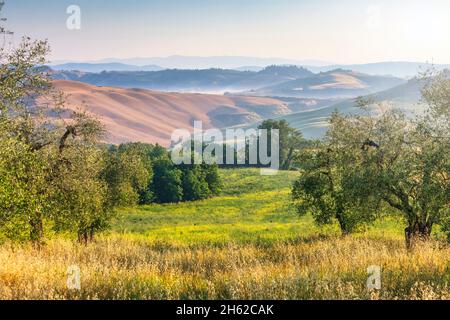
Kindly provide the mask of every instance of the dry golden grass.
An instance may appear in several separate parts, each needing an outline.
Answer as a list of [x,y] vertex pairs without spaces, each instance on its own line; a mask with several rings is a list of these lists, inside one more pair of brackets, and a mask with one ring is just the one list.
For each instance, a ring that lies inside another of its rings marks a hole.
[[[341,238],[334,237],[260,246],[254,245],[190,246],[177,246],[122,236],[102,237],[94,243],[84,247],[67,240],[57,239],[49,241],[45,247],[39,251],[31,247],[8,244],[0,246],[0,299],[450,299],[449,287],[450,271],[450,247],[442,243],[431,243],[417,247],[413,252],[407,252],[402,241],[392,240]],[[367,269],[371,265],[382,266],[382,290],[369,292],[366,287]],[[75,264],[81,268],[81,291],[67,290],[67,268]]]

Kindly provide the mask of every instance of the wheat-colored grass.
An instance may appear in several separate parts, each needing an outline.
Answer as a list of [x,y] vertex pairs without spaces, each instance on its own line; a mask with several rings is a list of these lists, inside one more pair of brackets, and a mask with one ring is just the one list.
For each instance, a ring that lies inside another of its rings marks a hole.
[[[450,299],[449,287],[450,271],[449,267],[450,255],[450,246],[438,242],[421,245],[411,252],[405,251],[403,241],[335,237],[305,241],[278,243],[262,246],[254,245],[194,246],[178,246],[110,235],[84,247],[68,240],[54,239],[39,251],[29,246],[7,245],[0,246],[0,299]],[[369,291],[366,286],[368,276],[367,269],[371,265],[382,266],[382,289],[378,291]],[[81,270],[81,291],[67,289],[67,270],[70,265],[77,265]]]
[[[40,251],[31,246],[7,243],[0,245],[0,299],[450,299],[449,287],[450,273],[450,247],[442,240],[420,245],[411,252],[405,250],[402,231],[404,227],[402,221],[396,217],[382,219],[366,230],[345,238],[340,237],[337,226],[321,228],[314,224],[311,216],[299,217],[289,204],[290,184],[298,174],[285,171],[274,177],[261,177],[258,170],[251,169],[221,170],[225,184],[222,197],[197,202],[172,205],[158,205],[123,209],[111,231],[85,247],[67,239],[57,238],[48,240]],[[375,265],[382,267],[382,289],[378,291],[367,290],[367,267]],[[81,290],[68,290],[67,285],[67,270],[73,264],[81,269]],[[440,239],[438,232],[432,238]]]

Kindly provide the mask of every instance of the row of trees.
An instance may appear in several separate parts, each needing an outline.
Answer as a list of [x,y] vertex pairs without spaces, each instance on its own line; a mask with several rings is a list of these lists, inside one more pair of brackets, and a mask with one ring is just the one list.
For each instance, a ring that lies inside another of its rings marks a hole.
[[[281,170],[290,170],[294,169],[294,162],[296,153],[301,149],[311,145],[311,141],[305,139],[300,131],[291,127],[286,120],[277,120],[269,119],[264,121],[256,128],[259,130],[267,130],[267,146],[263,149],[268,151],[263,155],[271,158],[271,137],[273,130],[278,130],[279,146],[279,157],[278,161]],[[261,160],[260,149],[262,145],[262,139],[255,135],[255,137],[249,136],[246,137],[245,146],[234,145],[231,141],[218,145],[222,150],[222,159],[213,153],[213,156],[222,163],[224,168],[230,168],[257,167],[255,168],[269,167],[270,165]],[[204,149],[209,146],[217,146],[213,143],[208,145],[203,145]],[[229,163],[228,158],[233,159],[233,163]],[[256,152],[256,155],[251,155],[250,152]]]
[[116,206],[144,205],[154,203],[176,203],[184,201],[193,201],[206,199],[221,192],[221,183],[217,165],[202,164],[182,165],[174,165],[169,156],[169,152],[164,148],[158,145],[154,146],[149,144],[139,143],[128,143],[109,147],[106,154],[106,162],[100,176],[107,182],[108,188],[109,202]]
[[220,193],[220,183],[217,166],[207,165],[198,165],[175,167],[170,160],[167,150],[159,146],[137,143],[109,147],[100,143],[105,132],[99,121],[82,111],[70,112],[64,109],[64,96],[53,90],[50,78],[37,67],[45,63],[45,57],[49,50],[46,41],[31,41],[27,37],[15,52],[0,52],[0,233],[12,239],[30,240],[39,245],[46,232],[74,232],[83,243],[93,239],[95,233],[107,228],[117,207],[139,204],[174,202],[203,199]]
[[412,245],[416,239],[429,239],[434,226],[439,225],[450,234],[450,205],[449,201],[450,189],[450,129],[450,78],[446,71],[428,78],[428,84],[423,91],[423,102],[428,105],[428,109],[424,114],[408,117],[402,112],[390,109],[386,110],[381,109],[375,114],[369,110],[372,102],[358,99],[359,107],[367,111],[365,115],[353,116],[336,113],[331,117],[329,130],[325,139],[317,143],[300,154],[297,160],[302,167],[301,176],[293,188],[293,197],[300,213],[312,212],[316,221],[321,224],[330,223],[337,220],[344,235],[353,232],[360,226],[372,222],[383,212],[401,214],[406,222],[405,237],[408,248]]

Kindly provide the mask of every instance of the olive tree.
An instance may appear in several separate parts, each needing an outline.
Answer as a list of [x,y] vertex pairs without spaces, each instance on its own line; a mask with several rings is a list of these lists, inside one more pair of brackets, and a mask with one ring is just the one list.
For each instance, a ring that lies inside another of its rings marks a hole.
[[[289,123],[285,120],[270,120],[270,119],[262,122],[258,129],[263,129],[268,130],[268,141],[269,145],[271,140],[270,138],[271,134],[270,130],[279,130],[279,141],[280,163],[282,170],[288,170],[290,169],[297,149],[301,148],[305,141],[301,132],[289,126]],[[271,150],[270,146],[266,149]]]
[[114,212],[111,204],[108,200],[107,193],[107,182],[101,179],[101,175],[104,165],[104,158],[102,150],[96,147],[86,145],[77,143],[73,143],[61,151],[57,161],[62,164],[54,166],[54,171],[55,179],[51,180],[53,207],[53,213],[52,217],[56,231],[68,230],[77,233],[79,242],[86,243],[93,240],[95,233],[106,228],[110,219]]
[[[301,167],[300,177],[294,184],[292,194],[298,213],[302,215],[311,212],[317,224],[331,224],[337,221],[343,234],[347,235],[355,231],[361,226],[374,220],[376,216],[376,211],[372,209],[378,207],[371,196],[363,201],[352,191],[356,189],[363,193],[366,188],[364,179],[356,174],[355,167],[359,160],[354,151],[341,141],[337,129],[341,129],[340,115],[336,113],[331,120],[331,128],[324,141],[317,142],[309,147],[303,149],[297,160]],[[353,132],[346,132],[342,134],[346,136]]]
[[151,160],[146,149],[142,144],[126,144],[118,147],[112,146],[105,155],[105,164],[102,175],[107,183],[108,189],[108,197],[110,202],[115,206],[120,206],[135,205],[140,202],[144,202],[153,196],[148,191],[152,175],[152,167]]
[[20,46],[11,52],[0,51],[0,147],[0,171],[2,175],[0,179],[0,227],[6,228],[8,234],[15,238],[28,232],[28,238],[39,246],[44,236],[45,222],[53,220],[60,226],[64,216],[67,220],[64,224],[72,223],[78,225],[80,221],[73,219],[83,214],[92,214],[97,215],[98,211],[93,210],[93,206],[100,207],[93,196],[102,190],[98,185],[95,166],[90,167],[85,165],[92,164],[92,148],[99,140],[104,130],[99,121],[83,112],[72,112],[64,109],[64,96],[53,89],[50,77],[42,66],[45,62],[45,56],[50,51],[46,41],[32,41],[28,38],[24,38]]
[[[428,105],[427,112],[409,118],[402,112],[393,109],[381,110],[375,114],[371,112],[357,116],[336,114],[332,117],[326,142],[320,149],[322,154],[319,161],[325,162],[318,171],[306,169],[306,174],[301,178],[294,189],[294,197],[298,199],[306,198],[306,204],[311,203],[322,215],[338,214],[341,207],[354,206],[362,212],[374,213],[382,206],[390,207],[390,212],[402,214],[406,223],[405,236],[407,246],[411,247],[415,240],[420,239],[425,240],[429,239],[434,225],[439,224],[446,226],[449,218],[449,205],[448,196],[450,192],[449,176],[450,166],[448,154],[450,153],[449,126],[450,83],[448,73],[444,72],[428,79],[428,83],[423,90],[424,103]],[[362,108],[369,110],[369,102],[359,100]],[[309,188],[306,182],[312,175],[315,186]],[[338,179],[325,179],[330,175]]]
[[426,79],[427,83],[423,91],[423,101],[428,107],[425,113],[417,116],[412,119],[407,119],[404,115],[393,112],[386,112],[381,116],[359,124],[366,129],[366,137],[375,144],[362,149],[370,190],[395,211],[400,212],[406,220],[405,237],[407,246],[411,247],[416,240],[429,240],[433,228],[437,223],[444,226],[450,215],[450,207],[448,197],[450,193],[450,160],[448,156],[450,152],[449,118],[450,112],[450,80],[447,72],[443,72]]

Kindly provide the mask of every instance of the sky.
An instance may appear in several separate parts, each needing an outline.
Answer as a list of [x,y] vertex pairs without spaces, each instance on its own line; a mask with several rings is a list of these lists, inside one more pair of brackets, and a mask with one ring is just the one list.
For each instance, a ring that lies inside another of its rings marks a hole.
[[[51,60],[93,61],[108,58],[161,57],[176,55],[199,56],[233,56],[276,57],[301,60],[310,59],[346,64],[388,61],[409,61],[443,63],[450,63],[450,0],[219,0],[18,0],[7,0],[1,15],[8,18],[6,27],[16,32],[12,42],[17,44],[23,34],[39,39],[48,39],[52,48]],[[71,5],[76,5],[81,9],[80,29],[71,30],[67,28],[67,8]]]

